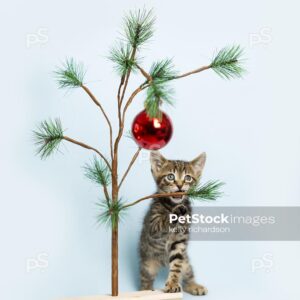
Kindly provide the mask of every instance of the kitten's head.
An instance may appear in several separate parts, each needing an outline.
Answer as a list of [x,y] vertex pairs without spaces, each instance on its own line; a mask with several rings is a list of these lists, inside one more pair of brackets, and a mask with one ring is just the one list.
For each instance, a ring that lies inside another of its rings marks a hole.
[[[188,191],[191,186],[198,182],[200,178],[205,164],[207,154],[203,153],[190,162],[175,160],[168,160],[161,155],[158,151],[152,151],[150,157],[151,165],[151,169],[152,173],[157,185],[159,193],[163,193],[184,192]],[[181,197],[170,197],[171,201],[176,204],[180,203],[186,199],[186,195]]]

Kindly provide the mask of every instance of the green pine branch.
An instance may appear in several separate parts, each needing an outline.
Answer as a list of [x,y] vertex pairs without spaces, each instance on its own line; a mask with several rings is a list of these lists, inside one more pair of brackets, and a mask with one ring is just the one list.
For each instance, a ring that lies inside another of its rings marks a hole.
[[238,78],[242,77],[245,72],[245,70],[242,65],[243,61],[242,58],[243,54],[243,50],[240,46],[236,46],[226,47],[222,49],[217,53],[212,62],[210,66],[218,75],[225,79]]
[[146,98],[145,103],[144,103],[147,114],[150,118],[156,118],[160,119],[161,117],[160,105],[161,103],[165,103],[171,105],[173,105],[173,99],[172,97],[174,93],[173,89],[170,88],[166,83],[166,82],[159,80],[161,79],[157,79],[152,81],[150,85],[147,89],[147,94]]
[[149,74],[151,81],[148,81],[149,86],[147,89],[147,94],[145,102],[145,107],[147,114],[150,118],[161,118],[160,104],[165,103],[171,105],[173,105],[174,100],[173,99],[174,90],[166,83],[177,75],[177,72],[175,71],[173,63],[171,59],[165,59],[153,63],[150,69]]
[[201,184],[196,185],[191,188],[188,192],[188,196],[192,199],[201,200],[215,200],[224,194],[220,190],[223,185],[224,187],[224,183],[219,181],[209,181],[206,183],[201,185]]
[[59,86],[59,88],[74,88],[81,87],[83,84],[84,78],[86,71],[83,64],[81,63],[76,62],[73,58],[67,58],[64,64],[54,72]]
[[154,33],[154,28],[155,18],[153,14],[153,10],[140,9],[138,10],[129,12],[129,13],[124,19],[124,25],[125,35],[127,39],[129,44],[135,49],[149,41],[152,37]]
[[177,71],[175,71],[172,59],[165,59],[156,62],[152,64],[151,68],[149,73],[153,80],[158,81],[156,82],[161,81],[161,82],[170,80],[174,78],[177,74]]
[[97,221],[99,224],[103,224],[111,227],[114,228],[123,217],[126,209],[122,200],[108,202],[104,200],[99,203],[96,204],[100,207],[101,212],[100,213],[97,217]]
[[132,52],[132,48],[130,45],[126,45],[121,43],[119,45],[112,48],[110,52],[110,54],[108,58],[114,63],[114,67],[117,72],[121,77],[126,75],[129,71],[129,70],[136,71],[136,66],[137,60],[135,57],[133,60],[131,56]]
[[92,181],[103,186],[107,186],[110,184],[111,180],[111,173],[106,164],[100,160],[95,157],[94,157],[93,161],[89,164],[84,165],[85,176]]
[[62,129],[62,125],[60,120],[59,119],[55,119],[55,120],[44,121],[38,126],[37,130],[33,131],[34,134],[35,144],[37,147],[37,154],[41,156],[42,159],[44,159],[51,155],[54,151],[58,150],[60,142],[63,140],[63,136],[64,130]]

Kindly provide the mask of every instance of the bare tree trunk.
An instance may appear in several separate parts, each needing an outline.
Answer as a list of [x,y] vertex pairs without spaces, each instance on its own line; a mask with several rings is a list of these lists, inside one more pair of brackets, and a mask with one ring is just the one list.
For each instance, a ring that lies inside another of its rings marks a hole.
[[[112,254],[112,267],[111,274],[112,278],[111,279],[112,289],[111,294],[112,292],[112,296],[118,296],[118,242],[118,220],[113,224],[112,225],[112,250],[111,248]],[[117,144],[114,148],[114,154],[112,164],[112,200],[113,202],[118,201],[118,190],[119,192],[118,185],[118,146]]]
[[112,286],[112,296],[118,296],[118,223],[116,223],[114,228],[112,228],[112,280],[111,278]]

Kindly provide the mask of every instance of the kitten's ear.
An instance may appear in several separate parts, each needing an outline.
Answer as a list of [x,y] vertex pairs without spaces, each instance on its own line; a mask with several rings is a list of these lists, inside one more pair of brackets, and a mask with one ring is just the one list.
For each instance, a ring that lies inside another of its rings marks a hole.
[[192,165],[197,177],[199,177],[200,176],[205,165],[206,159],[206,153],[204,152],[201,154],[193,160],[191,161],[191,165]]
[[160,153],[161,152],[155,151],[151,151],[150,155],[151,169],[152,171],[154,176],[156,177],[159,172],[160,172],[162,167],[166,160]]

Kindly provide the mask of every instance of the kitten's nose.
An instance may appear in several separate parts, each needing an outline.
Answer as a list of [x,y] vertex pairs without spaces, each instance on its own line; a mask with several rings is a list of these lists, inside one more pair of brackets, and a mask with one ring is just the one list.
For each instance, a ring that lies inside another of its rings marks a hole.
[[182,182],[181,184],[177,183],[176,184],[176,185],[179,191],[181,192],[183,190],[181,190],[183,186]]

